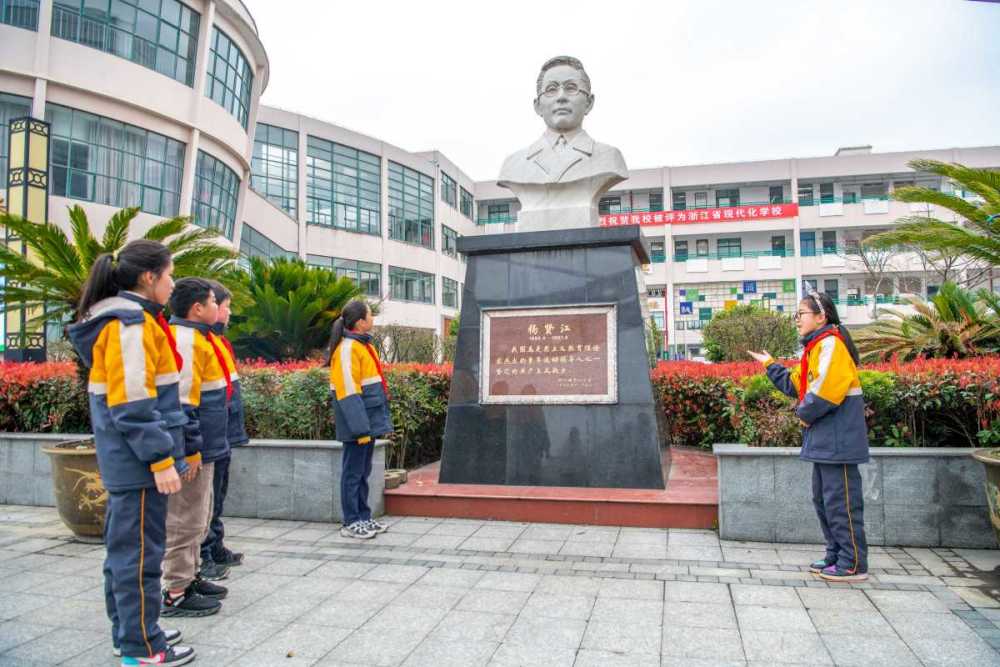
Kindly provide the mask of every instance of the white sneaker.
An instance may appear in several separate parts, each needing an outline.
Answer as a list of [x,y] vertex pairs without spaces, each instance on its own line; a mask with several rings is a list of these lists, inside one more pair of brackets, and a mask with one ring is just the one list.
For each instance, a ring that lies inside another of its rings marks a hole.
[[340,530],[340,535],[344,537],[359,539],[371,539],[375,537],[376,533],[371,530],[361,521],[357,521],[351,524],[343,526]]
[[387,525],[373,519],[370,519],[364,522],[365,527],[370,531],[376,534],[381,534],[385,533],[388,529]]

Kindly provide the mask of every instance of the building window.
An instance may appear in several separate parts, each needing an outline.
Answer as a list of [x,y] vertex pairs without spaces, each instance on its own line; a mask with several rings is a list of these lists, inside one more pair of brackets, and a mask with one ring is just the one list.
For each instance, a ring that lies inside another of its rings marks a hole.
[[51,124],[50,191],[52,195],[84,200],[117,207],[139,207],[145,212],[170,218],[178,214],[185,148],[185,144],[156,133],[107,118],[50,103],[46,105],[46,120]]
[[837,251],[837,239],[835,230],[830,230],[828,231],[823,231],[822,235],[823,251],[824,254],[835,254]]
[[887,199],[887,191],[885,183],[866,183],[861,185],[861,196],[862,200],[869,199]]
[[601,215],[616,214],[621,212],[621,197],[602,197],[599,201],[599,214]]
[[458,233],[454,230],[446,226],[442,225],[442,252],[447,255],[457,258],[458,254],[457,247]]
[[446,277],[442,277],[442,306],[458,309],[459,299],[459,286],[458,282]]
[[804,184],[798,186],[798,203],[802,206],[813,206],[813,184]]
[[857,203],[857,192],[849,191],[843,191],[842,196],[842,200],[844,204],[853,204]]
[[718,207],[735,207],[740,205],[740,196],[739,189],[723,189],[716,192],[717,204]]
[[816,256],[815,232],[811,231],[801,231],[800,236],[801,256]]
[[926,291],[927,299],[930,299],[937,295],[940,289],[940,285],[931,284],[927,284]]
[[688,260],[688,241],[684,240],[674,240],[675,252],[674,251],[675,261],[682,262]]
[[656,212],[663,211],[663,192],[655,192],[649,194],[649,212]]
[[487,222],[506,222],[510,220],[510,205],[508,202],[503,204],[490,204],[487,208],[488,213]]
[[6,193],[6,186],[8,174],[8,166],[9,148],[7,144],[9,137],[9,123],[11,119],[30,116],[32,102],[30,98],[0,93],[0,177],[3,181],[0,185],[0,192]]
[[741,257],[742,255],[740,238],[720,238],[717,242],[717,250],[720,258],[735,257]]
[[674,192],[672,196],[672,210],[677,211],[681,211],[686,210],[686,192]]
[[262,123],[258,123],[255,128],[251,186],[260,194],[287,213],[293,218],[297,218],[298,132]]
[[803,279],[803,283],[806,295],[818,292],[817,279]]
[[820,203],[823,204],[834,203],[834,183],[820,183]]
[[307,264],[327,269],[333,270],[338,277],[346,277],[350,279],[361,288],[366,296],[381,297],[381,281],[382,265],[380,264],[348,259],[335,258],[319,255],[307,255]]
[[380,207],[381,193],[381,162],[378,156],[312,136],[307,136],[306,176],[307,182],[307,223],[374,235],[381,235]]
[[457,208],[457,183],[452,178],[442,171],[441,174],[441,195],[443,201],[453,208]]
[[780,204],[784,202],[783,187],[782,185],[778,185],[774,186],[769,186],[769,204]]
[[709,253],[709,243],[708,239],[697,239],[696,242],[696,257],[708,257]]
[[663,263],[666,261],[665,254],[665,243],[662,241],[655,241],[651,243],[651,250],[650,255],[652,263]]
[[408,269],[390,266],[389,270],[390,288],[390,298],[394,300],[407,301],[430,304],[435,304],[435,275]]
[[241,230],[240,241],[240,254],[248,258],[257,257],[267,260],[278,258],[293,259],[297,257],[296,253],[286,250],[250,225],[244,224]]
[[695,192],[694,197],[695,201],[694,206],[695,209],[702,209],[708,207],[708,192]]
[[429,176],[393,162],[389,162],[389,235],[391,239],[422,246],[430,249],[434,249],[434,180]]
[[205,152],[199,150],[195,177],[193,211],[193,221],[197,225],[219,231],[227,238],[232,239],[235,227],[237,206],[240,184],[240,180],[236,173],[219,160]]
[[462,214],[466,217],[471,220],[474,218],[474,213],[475,207],[474,198],[472,194],[463,188],[460,188],[460,209]]
[[771,248],[773,256],[777,256],[784,257],[786,253],[786,241],[783,235],[771,236]]
[[836,304],[839,300],[839,283],[838,279],[824,279],[824,291],[829,298]]
[[34,31],[38,30],[39,0],[0,0],[0,23],[7,24],[16,27],[23,28]]
[[[52,36],[86,45],[131,61],[165,75],[189,86],[193,85],[200,21],[200,14],[175,0],[55,0],[53,8]],[[8,6],[13,0],[6,0]]]
[[245,130],[248,126],[249,113],[251,102],[251,93],[253,85],[253,75],[247,58],[232,40],[218,28],[214,26],[207,72],[205,95],[224,108],[240,122]]

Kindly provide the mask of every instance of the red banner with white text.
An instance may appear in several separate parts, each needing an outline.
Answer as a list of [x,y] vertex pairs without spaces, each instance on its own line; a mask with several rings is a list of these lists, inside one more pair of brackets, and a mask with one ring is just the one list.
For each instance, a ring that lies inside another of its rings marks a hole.
[[747,221],[786,218],[798,215],[798,203],[783,203],[781,204],[768,204],[676,211],[610,214],[601,216],[600,223],[603,227],[637,225],[648,226],[652,225],[706,223]]

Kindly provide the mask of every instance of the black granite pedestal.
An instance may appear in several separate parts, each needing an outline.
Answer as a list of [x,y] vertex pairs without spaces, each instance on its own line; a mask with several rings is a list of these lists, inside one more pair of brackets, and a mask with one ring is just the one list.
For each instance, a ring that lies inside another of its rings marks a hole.
[[[662,439],[653,396],[636,269],[638,265],[649,261],[639,227],[591,228],[460,237],[457,249],[469,257],[440,470],[440,483],[449,483],[663,489],[666,474],[660,452]],[[614,404],[484,404],[481,371],[488,366],[481,357],[482,316],[485,309],[585,306],[591,304],[614,304],[616,321],[617,395]]]

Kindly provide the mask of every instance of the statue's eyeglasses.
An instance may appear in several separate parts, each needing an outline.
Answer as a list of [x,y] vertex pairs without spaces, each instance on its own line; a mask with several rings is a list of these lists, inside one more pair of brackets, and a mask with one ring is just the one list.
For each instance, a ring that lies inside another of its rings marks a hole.
[[557,96],[561,87],[567,97],[574,97],[582,93],[587,95],[591,94],[586,89],[582,88],[579,82],[572,80],[561,83],[555,82],[549,83],[542,91],[542,96],[549,98]]

